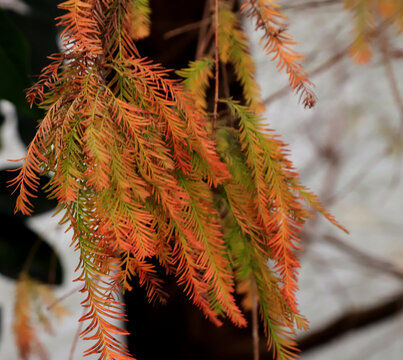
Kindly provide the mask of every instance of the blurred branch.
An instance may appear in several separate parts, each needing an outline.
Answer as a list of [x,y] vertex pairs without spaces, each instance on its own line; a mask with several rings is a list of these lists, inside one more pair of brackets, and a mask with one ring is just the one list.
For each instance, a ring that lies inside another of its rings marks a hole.
[[403,100],[401,96],[396,78],[396,75],[394,71],[391,59],[389,43],[387,37],[386,39],[386,35],[381,41],[381,48],[383,56],[383,61],[387,77],[393,97],[400,112],[401,122],[400,130],[403,130]]
[[318,0],[316,1],[307,1],[305,2],[292,4],[283,6],[282,9],[287,10],[305,10],[314,8],[318,8],[326,6],[337,5],[343,5],[342,1],[338,0]]
[[[360,307],[359,310],[348,310],[343,314],[319,328],[313,331],[308,332],[308,334],[297,339],[298,346],[303,352],[312,349],[317,348],[341,337],[351,331],[359,330],[387,319],[398,314],[403,311],[403,292],[382,300],[373,306],[364,307]],[[230,360],[243,360],[251,358],[248,345],[249,339],[243,337],[231,342],[230,346],[232,350]],[[273,354],[267,352],[267,344],[261,342],[259,346],[261,353],[261,360],[273,360]],[[342,354],[339,359],[344,359]],[[366,359],[364,356],[360,359]]]
[[[349,46],[336,53],[323,63],[310,72],[309,73],[311,77],[315,76],[329,69],[338,63],[344,58],[347,53],[348,55]],[[287,85],[282,88],[265,99],[264,99],[262,104],[267,105],[273,102],[273,101],[286,95],[291,91],[290,87]]]
[[42,242],[42,238],[38,237],[34,244],[32,246],[22,267],[21,273],[28,273],[32,263]]
[[200,21],[205,21],[205,19],[209,19],[209,22],[203,22],[199,30],[199,32],[197,46],[195,58],[196,60],[201,58],[204,53],[206,46],[210,36],[212,35],[211,31],[210,30],[210,35],[208,34],[209,24],[211,21],[210,12],[211,6],[211,2],[210,0],[206,0],[203,12],[202,20]]
[[257,292],[255,280],[252,275],[251,278],[251,286],[252,308],[252,328],[253,350],[253,360],[260,360],[259,341],[259,331],[258,326],[259,328],[258,307]]
[[211,23],[211,18],[203,18],[203,19],[196,22],[190,23],[180,27],[174,29],[169,31],[164,34],[164,39],[169,39],[190,31],[198,29]]
[[[399,125],[396,132],[391,140],[396,144],[401,144],[403,133],[403,99],[400,93],[397,80],[396,74],[393,67],[392,60],[394,56],[389,41],[386,33],[379,41],[381,50],[383,56],[382,60],[385,68],[386,75],[393,98],[399,111],[400,116],[400,120]],[[401,175],[401,168],[403,159],[402,156],[403,155],[401,151],[398,151],[397,156],[395,160],[395,169],[393,175],[391,179],[390,186],[393,187],[397,185],[400,181]],[[399,146],[400,150],[401,150],[401,146]]]
[[215,72],[215,79],[214,102],[213,118],[212,125],[212,135],[214,140],[215,135],[218,113],[219,89],[219,76],[220,78],[219,69],[220,69],[219,62],[219,42],[218,37],[219,37],[218,33],[219,25],[219,9],[218,0],[215,0],[214,4],[215,8],[215,14],[214,18],[215,22],[215,33],[214,58],[215,64],[214,68]]
[[371,356],[374,357],[374,354],[390,347],[393,343],[397,341],[401,341],[403,330],[403,323],[401,320],[397,326],[389,326],[388,331],[379,336],[373,341],[369,344],[367,344],[359,350],[350,358],[347,360],[356,360],[369,359]]
[[329,292],[336,299],[339,304],[340,308],[344,308],[352,303],[353,299],[349,291],[348,286],[346,282],[339,278],[338,274],[337,267],[340,266],[340,261],[332,259],[330,255],[315,249],[308,249],[310,250],[305,252],[305,262],[320,267],[319,271],[326,272],[327,276],[326,285]]
[[360,329],[386,319],[401,312],[403,309],[403,292],[402,292],[387,300],[373,306],[360,310],[348,311],[341,316],[330,323],[314,331],[298,340],[299,348],[304,351],[324,345],[354,329]]
[[362,164],[360,168],[352,178],[347,182],[335,193],[325,194],[322,199],[322,203],[328,205],[340,200],[351,193],[353,191],[365,180],[370,171],[374,169],[374,163],[380,162],[387,156],[389,152],[388,148],[386,148],[378,153],[374,155],[366,162]]
[[[312,77],[322,73],[337,64],[349,53],[350,45],[340,51],[336,53],[323,63],[311,71],[307,71],[311,78]],[[383,33],[393,21],[394,17],[393,15],[387,19],[381,22],[378,27],[372,30],[369,35],[371,38],[375,38]],[[285,86],[262,101],[265,106],[271,103],[271,102],[288,94],[291,90],[290,86]],[[401,56],[400,52],[395,50],[393,56],[397,55]]]
[[403,49],[395,48],[391,48],[390,51],[390,56],[393,58],[403,58]]
[[54,302],[47,306],[47,310],[49,310],[53,308],[55,306],[69,297],[79,292],[80,289],[82,289],[82,287],[83,286],[79,285],[60,297],[55,300]]
[[[74,359],[74,355],[78,342],[81,333],[83,329],[83,321],[79,321],[78,323],[78,327],[74,337],[72,345],[70,351],[69,356],[69,360],[73,360]],[[85,317],[86,309],[86,308],[84,308],[81,315],[80,320],[84,315]]]
[[367,253],[367,252],[357,248],[333,235],[324,235],[322,238],[331,244],[342,250],[348,255],[354,258],[366,266],[371,266],[369,267],[375,268],[383,272],[388,273],[403,281],[403,269],[398,266],[397,265],[385,260]]
[[12,10],[20,14],[24,15],[28,14],[31,10],[29,6],[22,1],[18,0],[0,0],[0,8],[9,9],[7,10]]

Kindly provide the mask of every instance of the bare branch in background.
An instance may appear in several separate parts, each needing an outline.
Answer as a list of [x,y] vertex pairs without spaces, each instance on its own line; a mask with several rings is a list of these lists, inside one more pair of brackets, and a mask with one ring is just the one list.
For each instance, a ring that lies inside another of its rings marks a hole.
[[0,8],[2,8],[12,10],[22,15],[24,15],[28,14],[31,10],[31,8],[21,0],[0,0]]
[[348,255],[355,258],[355,260],[366,266],[371,267],[385,273],[391,274],[399,280],[403,281],[403,269],[397,265],[385,260],[370,254],[362,250],[357,248],[333,235],[324,235],[322,238],[332,245],[337,247]]
[[[83,325],[84,325],[82,321],[81,320],[78,324],[77,330],[75,334],[74,338],[70,351],[69,356],[69,360],[73,360],[74,359],[74,355],[78,342],[80,335],[82,331]],[[85,314],[85,309],[82,313],[81,317],[83,317]]]
[[305,10],[319,8],[325,7],[326,6],[339,5],[343,6],[343,2],[339,0],[318,0],[314,1],[298,2],[288,5],[284,5],[282,8],[285,10],[300,10],[298,11]]
[[[310,72],[309,73],[311,77],[318,75],[327,70],[328,70],[341,61],[348,53],[349,46],[336,53],[323,63]],[[288,94],[290,90],[289,86],[285,86],[262,101],[264,105],[268,105],[274,101]]]
[[[316,349],[329,343],[345,335],[354,330],[360,330],[388,319],[394,316],[398,316],[403,310],[403,291],[389,298],[382,300],[378,303],[372,306],[362,307],[358,310],[351,310],[347,311],[332,321],[315,330],[310,331],[307,335],[297,339],[298,345],[302,352],[305,353],[309,350]],[[243,349],[247,346],[241,344],[246,340],[242,339],[235,344],[236,348],[232,355],[231,360],[243,360],[249,356]],[[268,354],[265,350],[264,344],[260,343],[261,356],[261,360],[272,360],[272,355]],[[366,359],[364,356],[359,359]]]
[[210,14],[211,2],[206,0],[203,13],[202,20],[209,19],[209,22],[204,22],[200,28],[198,37],[197,48],[196,52],[195,59],[198,59],[202,57],[207,46],[208,38],[211,36],[207,34],[209,29],[209,24],[211,20]]
[[[328,70],[337,64],[348,54],[350,49],[350,45],[345,48],[337,52],[327,60],[323,63],[315,68],[311,71],[308,71],[308,74],[312,77],[320,74]],[[289,87],[285,86],[283,88],[277,91],[263,100],[263,104],[267,106],[274,101],[288,94],[290,91]],[[379,26],[372,30],[369,35],[371,38],[375,38],[383,33],[388,27],[391,23],[394,17],[390,17],[379,24]],[[393,53],[393,56],[401,56],[399,51]]]
[[383,56],[383,61],[387,77],[393,97],[400,112],[401,123],[400,126],[400,132],[403,132],[403,99],[400,93],[396,77],[395,71],[394,71],[391,59],[389,42],[386,36],[381,40],[381,48]]
[[299,339],[298,343],[301,350],[304,351],[324,345],[336,339],[352,330],[360,329],[399,314],[403,309],[403,293],[399,293],[393,297],[388,299],[373,306],[358,310],[348,311],[330,323],[314,331],[312,331],[306,336]]
[[394,48],[390,48],[389,52],[391,57],[394,58],[402,58],[403,56],[403,49]]
[[369,344],[367,344],[356,352],[357,353],[347,360],[357,360],[368,359],[375,354],[385,349],[385,347],[390,347],[394,342],[401,341],[403,330],[403,323],[401,320],[396,326],[392,326],[374,341]]
[[258,303],[256,291],[257,291],[256,286],[255,280],[252,275],[251,278],[251,286],[252,308],[252,328],[253,350],[253,360],[260,360],[259,338],[259,326],[258,307]]
[[212,19],[208,18],[204,18],[201,20],[196,22],[190,23],[167,32],[164,35],[164,39],[169,39],[177,36],[182,34],[186,32],[192,31],[201,28],[202,26],[209,25]]

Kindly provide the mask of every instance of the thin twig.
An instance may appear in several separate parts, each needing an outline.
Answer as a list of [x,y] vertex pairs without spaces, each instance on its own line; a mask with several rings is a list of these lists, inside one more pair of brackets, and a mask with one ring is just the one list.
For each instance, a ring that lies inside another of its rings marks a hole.
[[387,77],[391,90],[393,97],[400,112],[401,122],[401,130],[403,130],[403,99],[401,95],[399,90],[395,72],[394,71],[391,60],[390,55],[388,39],[384,37],[381,42],[382,46],[381,47],[383,55],[383,60]]
[[383,321],[389,317],[396,316],[403,310],[403,293],[399,293],[393,297],[370,307],[360,308],[356,310],[346,312],[331,322],[316,330],[314,330],[304,337],[297,340],[299,348],[303,351],[325,345],[330,342],[349,332],[367,327],[381,321]]
[[[395,342],[400,342],[402,338],[403,328],[403,322],[398,320],[397,326],[388,326],[388,330],[383,333],[381,337],[377,336],[374,340],[366,344],[360,349],[350,358],[347,360],[359,360],[373,358],[375,354],[381,352],[385,349],[388,349]],[[395,321],[396,323],[396,318],[391,321]]]
[[49,310],[56,305],[72,295],[78,292],[82,287],[81,285],[76,287],[67,293],[56,299],[54,302],[47,306],[47,310]]
[[196,22],[190,23],[183,26],[169,31],[164,34],[164,39],[169,39],[190,31],[198,29],[203,26],[209,25],[211,21],[210,17],[206,17]]
[[343,5],[342,1],[338,0],[319,0],[315,1],[309,1],[287,5],[285,5],[281,8],[284,10],[305,10],[314,8],[318,8],[326,6],[337,5]]
[[360,170],[336,193],[332,194],[328,194],[324,196],[323,201],[324,204],[330,204],[336,201],[340,201],[343,198],[348,195],[359,185],[363,182],[368,174],[374,167],[374,163],[380,162],[384,158],[388,151],[384,150],[376,155],[374,155],[365,163],[361,165]]
[[390,274],[402,281],[403,279],[403,269],[392,263],[383,259],[370,254],[360,249],[355,247],[348,243],[332,235],[324,235],[322,238],[331,244],[344,251],[345,253],[359,261],[366,266],[370,266],[377,269]]
[[55,284],[56,279],[57,265],[57,259],[56,252],[53,250],[51,255],[49,268],[48,279],[49,284]]
[[[397,131],[396,136],[396,140],[399,141],[403,135],[403,99],[400,93],[398,85],[392,63],[390,52],[390,46],[389,41],[386,33],[380,40],[381,45],[381,49],[383,57],[383,62],[387,78],[391,91],[393,97],[400,114],[400,122]],[[394,173],[391,179],[391,187],[396,186],[400,181],[401,174],[402,154],[401,152],[398,152],[396,159],[396,164]]]
[[[222,81],[223,86],[222,87],[225,98],[230,98],[231,94],[230,93],[230,89],[228,73],[226,64],[221,63],[221,67]],[[231,112],[229,108],[227,106],[226,109],[224,113],[226,115],[227,119],[227,125],[234,127],[234,118],[235,117],[231,116]]]
[[209,55],[213,54],[214,50],[214,46],[210,46],[209,50],[207,51],[208,46],[210,43],[214,35],[214,28],[215,27],[211,26],[208,33],[207,34],[203,40],[203,41],[200,48],[200,56],[195,59],[197,59],[201,58],[204,55]]
[[[208,29],[210,21],[209,22],[209,23],[203,23],[201,27],[200,27],[198,39],[197,48],[195,58],[196,60],[200,58],[201,58],[204,53],[205,48],[207,47],[206,42],[206,38]],[[211,5],[210,7],[211,0],[205,0],[205,5],[204,7],[202,20],[207,18],[210,19],[210,14]]]
[[[309,72],[310,77],[317,75],[329,69],[338,63],[344,58],[346,54],[348,54],[349,47],[347,47],[333,55],[327,60],[313,70]],[[265,99],[264,99],[262,104],[267,105],[273,102],[273,101],[286,95],[292,90],[288,84],[282,88]]]
[[319,194],[319,198],[324,199],[332,195],[339,179],[341,163],[340,154],[338,150],[339,146],[338,140],[342,135],[345,131],[344,127],[344,122],[335,119],[330,122],[328,132],[328,138],[322,154],[325,155],[328,164],[328,168],[324,179],[322,188]]
[[252,309],[252,328],[253,350],[253,359],[255,360],[259,360],[260,356],[259,347],[259,345],[258,314],[258,309],[257,305],[258,305],[256,290],[256,285],[255,280],[252,275],[251,278],[251,287]]
[[391,48],[389,52],[391,57],[394,58],[403,58],[403,49],[395,48]]
[[306,258],[309,263],[313,265],[317,265],[320,267],[319,271],[324,271],[326,274],[327,280],[326,280],[328,292],[329,294],[333,294],[333,298],[337,300],[341,308],[345,308],[347,306],[351,308],[355,305],[348,290],[348,285],[339,278],[336,268],[340,266],[340,261],[335,262],[329,255],[319,251],[313,248],[306,252]]
[[212,131],[213,137],[214,139],[215,134],[217,119],[218,100],[219,98],[219,63],[218,42],[218,34],[219,22],[218,15],[219,17],[218,10],[218,0],[215,0],[215,96],[214,101],[213,122]]
[[226,65],[222,63],[221,66],[221,70],[223,87],[223,91],[225,98],[230,98],[230,91],[229,82],[228,73]]
[[[348,54],[350,49],[350,45],[343,49],[331,57],[313,70],[308,72],[309,76],[312,77],[321,73],[329,69],[338,63]],[[384,32],[392,22],[395,16],[391,16],[383,21],[379,26],[371,31],[369,35],[372,39],[378,36]],[[263,104],[267,105],[273,102],[273,101],[286,95],[292,90],[289,85],[284,87],[263,100]]]
[[[74,353],[77,346],[78,340],[82,331],[83,323],[82,321],[79,321],[79,324],[70,350],[69,359],[67,360],[73,360]],[[86,310],[84,307],[81,317],[85,315]]]
[[23,265],[22,269],[22,273],[28,273],[30,267],[34,259],[38,249],[43,240],[39,237],[38,237],[34,244],[31,248]]

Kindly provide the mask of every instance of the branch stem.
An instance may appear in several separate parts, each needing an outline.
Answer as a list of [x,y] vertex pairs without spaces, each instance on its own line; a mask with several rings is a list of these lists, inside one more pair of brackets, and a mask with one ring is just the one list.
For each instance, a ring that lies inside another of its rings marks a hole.
[[217,116],[219,93],[219,63],[218,40],[218,34],[219,22],[218,15],[219,17],[218,10],[218,0],[215,0],[215,96],[214,103],[213,122],[212,131],[213,139],[215,136],[216,126],[217,120]]
[[251,286],[252,308],[252,328],[253,350],[253,359],[255,360],[259,360],[260,356],[259,349],[259,340],[258,319],[258,304],[256,290],[256,285],[255,280],[252,275],[251,278]]

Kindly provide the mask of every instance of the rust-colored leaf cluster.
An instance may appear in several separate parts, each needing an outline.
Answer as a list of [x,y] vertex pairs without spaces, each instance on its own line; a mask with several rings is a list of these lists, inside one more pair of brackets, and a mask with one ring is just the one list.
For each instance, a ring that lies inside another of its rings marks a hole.
[[[256,285],[261,317],[264,323],[268,344],[278,359],[296,359],[295,328],[307,328],[307,321],[299,314],[296,301],[299,235],[302,226],[310,214],[303,200],[337,224],[321,205],[317,198],[303,187],[286,154],[285,146],[277,137],[263,128],[259,90],[254,77],[255,66],[248,49],[247,40],[229,2],[221,1],[215,6],[218,26],[212,25],[218,44],[216,64],[208,55],[190,64],[189,68],[178,72],[184,82],[173,79],[168,71],[139,55],[134,40],[147,35],[150,11],[146,0],[67,0],[59,6],[66,11],[59,19],[65,51],[51,56],[52,61],[28,93],[30,104],[36,101],[47,111],[28,150],[23,167],[12,183],[19,191],[16,210],[28,215],[32,213],[31,199],[38,189],[40,176],[48,175],[48,196],[57,199],[63,220],[73,231],[73,243],[80,256],[77,273],[86,297],[82,304],[88,310],[81,320],[87,324],[81,336],[93,342],[86,354],[98,354],[99,359],[133,359],[125,345],[117,338],[127,332],[112,324],[112,320],[125,320],[124,305],[120,300],[120,290],[131,290],[130,281],[134,278],[144,287],[150,300],[166,301],[166,295],[154,259],[174,277],[192,302],[215,324],[221,325],[220,316],[225,316],[238,326],[246,326],[246,319],[234,299],[235,282],[253,278]],[[283,30],[283,17],[274,1],[244,1],[243,12],[257,20],[257,27],[264,29],[265,49],[289,75],[291,87],[302,94],[304,105],[310,107],[315,102],[309,81],[299,62],[304,58],[291,48],[294,43]],[[218,114],[217,127],[211,125],[214,117],[209,112],[209,83],[218,60],[232,64],[237,80],[243,88],[244,106],[232,99],[220,100],[231,111]]]
[[14,322],[13,327],[16,343],[19,353],[21,359],[28,359],[33,355],[37,356],[42,360],[50,359],[38,336],[37,328],[39,324],[47,333],[53,333],[53,328],[50,316],[60,318],[66,315],[67,311],[61,304],[57,303],[50,287],[30,278],[27,274],[22,273],[17,281],[15,298],[14,315]]
[[316,101],[316,97],[311,88],[312,84],[309,79],[301,64],[305,57],[292,48],[297,44],[287,32],[286,16],[280,11],[281,7],[276,0],[248,0],[243,2],[242,7],[242,12],[248,16],[254,18],[256,22],[256,29],[261,29],[264,33],[262,40],[264,49],[267,55],[272,57],[272,61],[277,61],[277,67],[278,71],[285,70],[289,77],[290,87],[300,94],[301,101],[305,107],[310,108],[314,106]]

